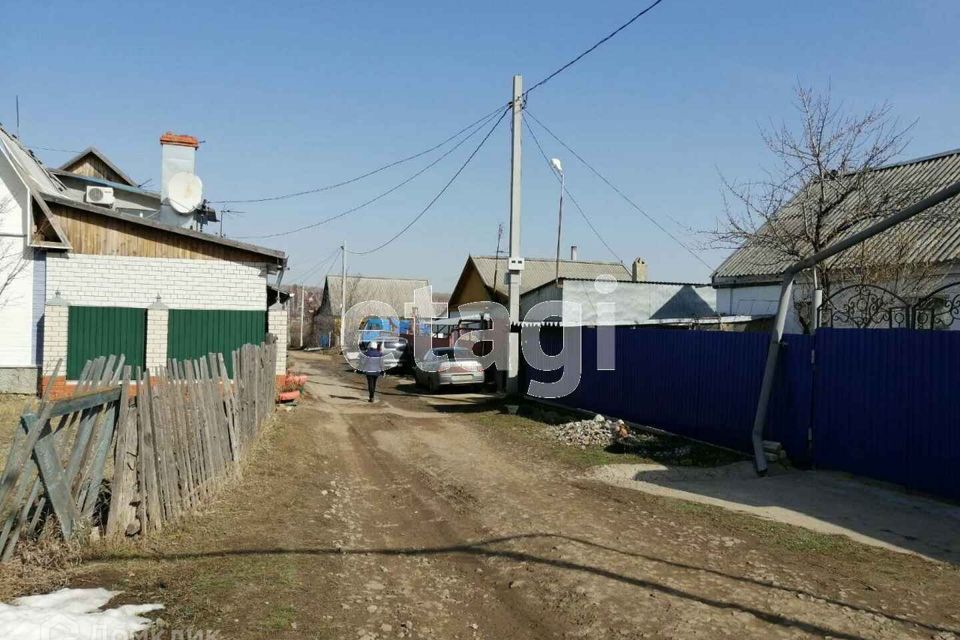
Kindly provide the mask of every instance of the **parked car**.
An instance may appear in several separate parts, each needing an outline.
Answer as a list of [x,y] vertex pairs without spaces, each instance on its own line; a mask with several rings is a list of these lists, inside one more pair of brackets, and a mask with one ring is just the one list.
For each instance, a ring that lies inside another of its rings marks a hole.
[[460,348],[448,347],[444,348],[435,348],[427,351],[422,362],[415,367],[414,376],[417,384],[425,386],[433,393],[443,386],[473,385],[478,386],[484,384],[484,369],[478,357],[469,350]]

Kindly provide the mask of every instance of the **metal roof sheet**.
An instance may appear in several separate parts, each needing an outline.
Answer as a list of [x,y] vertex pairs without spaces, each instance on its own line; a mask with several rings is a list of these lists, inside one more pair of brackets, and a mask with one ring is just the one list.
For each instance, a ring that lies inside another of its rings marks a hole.
[[[632,273],[622,264],[614,262],[571,260],[560,260],[560,277],[592,280],[601,275],[608,275],[619,281],[632,281]],[[524,268],[521,278],[521,295],[550,282],[556,278],[556,259],[526,258],[524,262]],[[507,271],[507,258],[496,258],[492,256],[470,256],[486,286],[501,295],[506,296],[508,292],[504,277]]]
[[45,194],[65,196],[67,191],[63,184],[53,175],[31,151],[24,146],[18,138],[0,127],[0,144],[5,152],[13,161],[30,188]]
[[[832,268],[852,268],[859,265],[861,249],[876,264],[932,264],[960,261],[960,199],[953,198],[865,242],[838,255]],[[960,180],[960,149],[891,165],[873,170],[863,192],[849,195],[824,219],[824,225],[835,228],[841,221],[848,221],[861,213],[863,198],[881,200],[884,194],[906,195],[909,201],[890,206],[887,210],[864,216],[839,234],[835,240],[840,240],[867,228],[880,218]],[[741,278],[773,279],[796,261],[765,244],[748,242],[728,257],[713,274],[714,283]],[[778,223],[790,235],[804,223],[802,206],[811,197],[814,185],[809,185],[777,212]],[[810,248],[803,249],[803,257],[813,254]],[[768,223],[758,233],[771,231]]]

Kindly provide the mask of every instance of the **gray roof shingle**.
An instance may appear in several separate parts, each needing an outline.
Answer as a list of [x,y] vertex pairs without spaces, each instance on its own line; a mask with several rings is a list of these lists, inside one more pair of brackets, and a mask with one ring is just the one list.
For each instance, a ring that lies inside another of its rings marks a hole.
[[[867,241],[862,249],[874,264],[934,264],[960,261],[960,199],[953,198]],[[910,204],[960,180],[960,149],[883,167],[872,171],[864,193],[848,195],[825,220],[826,225],[835,225],[854,216],[861,209],[860,198],[878,199],[883,194],[908,194],[908,201],[899,205]],[[774,280],[795,261],[767,245],[749,242],[732,253],[711,276],[716,285],[742,278]],[[785,230],[804,223],[799,210],[805,198],[811,197],[812,186],[807,186],[778,212],[778,219]],[[861,248],[855,247],[839,254],[832,268],[856,267],[860,263]],[[865,229],[883,216],[874,215],[860,220],[838,234],[836,241]],[[886,215],[894,213],[898,206],[879,213]],[[811,251],[806,250],[803,257],[810,255]]]
[[[425,279],[406,279],[347,275],[346,280],[347,307],[366,301],[378,301],[387,303],[401,316],[405,316],[405,309],[414,302],[414,290],[429,286],[429,281]],[[328,275],[325,280],[324,295],[318,314],[339,315],[341,307],[341,276]]]

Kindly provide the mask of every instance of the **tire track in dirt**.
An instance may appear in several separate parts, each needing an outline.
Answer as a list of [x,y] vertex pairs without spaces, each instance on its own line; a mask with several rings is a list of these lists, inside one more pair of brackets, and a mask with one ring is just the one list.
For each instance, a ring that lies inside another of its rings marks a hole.
[[437,554],[435,549],[453,549],[465,545],[465,541],[482,537],[486,533],[467,516],[472,498],[449,487],[442,488],[425,481],[409,462],[397,458],[379,447],[376,442],[375,433],[398,429],[391,416],[381,415],[375,421],[351,415],[348,419],[353,459],[349,462],[369,484],[364,517],[367,547],[386,549],[390,555],[377,560],[386,571],[381,571],[388,590],[397,590],[404,596],[391,613],[400,621],[409,620],[418,637],[455,638],[514,638],[521,628],[525,638],[550,638],[562,635],[561,630],[542,618],[542,612],[530,611],[524,601],[477,556],[453,551]]
[[[367,511],[387,513],[397,520],[394,537],[380,538],[397,547],[414,540],[417,547],[451,544],[517,530],[502,520],[536,514],[540,523],[583,539],[610,540],[614,546],[633,546],[621,536],[625,526],[643,529],[651,535],[641,547],[676,547],[667,557],[686,547],[680,558],[701,547],[705,557],[727,557],[736,552],[723,546],[741,543],[696,527],[677,530],[676,518],[644,513],[640,522],[631,513],[642,500],[580,480],[558,480],[559,498],[536,484],[536,477],[519,471],[496,488],[501,495],[477,489],[476,480],[507,469],[493,451],[479,452],[472,430],[454,416],[424,409],[421,398],[391,394],[389,402],[370,408],[339,401],[337,409],[350,424],[351,450],[364,451],[356,471],[377,478],[377,486],[397,486],[404,496],[392,495],[393,503],[370,502]],[[615,549],[604,550],[569,541],[554,545],[536,537],[504,542],[510,549],[482,561],[486,572],[504,567],[499,558],[513,557],[509,564],[541,563],[546,566],[566,566],[574,571],[534,570],[530,598],[539,604],[534,617],[549,618],[553,628],[571,634],[619,632],[623,637],[686,637],[754,632],[773,637],[832,635],[843,638],[929,637],[923,628],[901,623],[878,610],[864,611],[814,595],[818,587],[785,588],[784,579],[804,584],[810,577],[794,570],[777,567],[777,560],[748,549],[746,572],[770,573],[770,579],[752,582],[730,574],[660,560]],[[426,530],[422,520],[402,516],[423,511],[425,505],[432,509]],[[326,369],[320,377],[344,386],[344,375]],[[450,455],[449,447],[469,448],[477,457]],[[622,607],[614,605],[619,596],[633,593]],[[636,594],[628,584],[648,585]],[[442,398],[430,398],[430,404],[444,403]],[[520,608],[532,609],[517,596]],[[406,492],[416,495],[415,502],[405,497]],[[492,588],[479,582],[477,589]],[[605,580],[589,576],[610,576]]]

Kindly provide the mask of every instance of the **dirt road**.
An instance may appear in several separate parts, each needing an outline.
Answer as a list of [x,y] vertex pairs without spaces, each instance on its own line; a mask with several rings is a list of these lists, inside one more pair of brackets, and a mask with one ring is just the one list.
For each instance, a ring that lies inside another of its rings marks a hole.
[[537,444],[522,421],[506,417],[477,397],[444,394],[434,398],[420,398],[405,381],[388,378],[380,403],[366,404],[361,380],[332,359],[300,355],[296,366],[310,375],[306,400],[292,412],[282,413],[241,481],[209,511],[132,549],[104,549],[71,580],[75,584],[124,589],[129,601],[162,601],[168,629],[218,629],[221,638],[715,638],[719,637],[950,638],[960,634],[960,575],[957,568],[685,502],[616,488],[584,479],[584,468]]

